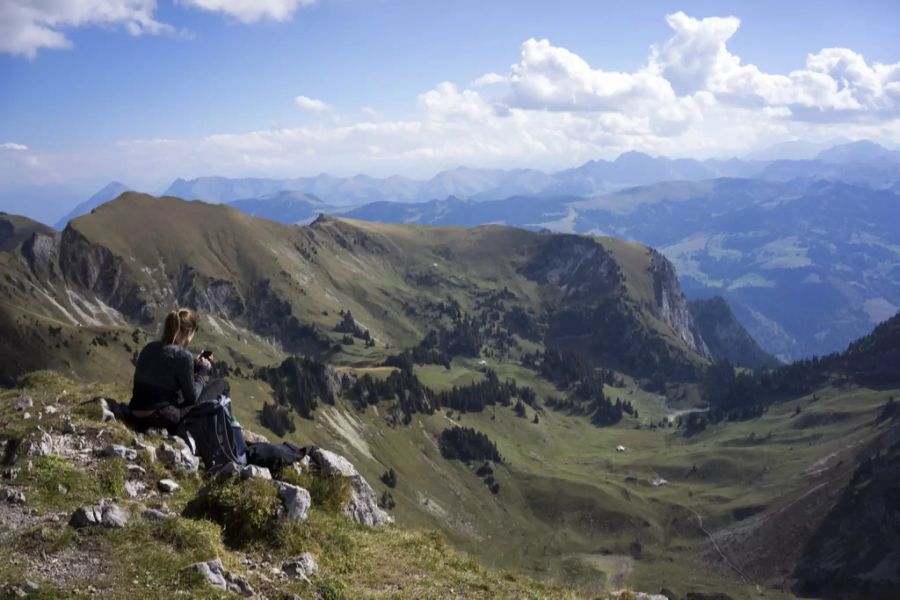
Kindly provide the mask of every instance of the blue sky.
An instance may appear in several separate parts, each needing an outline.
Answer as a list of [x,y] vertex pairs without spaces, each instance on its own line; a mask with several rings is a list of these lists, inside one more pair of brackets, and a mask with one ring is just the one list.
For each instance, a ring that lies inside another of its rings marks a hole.
[[[705,156],[737,154],[788,139],[872,138],[887,143],[897,138],[900,101],[900,44],[895,29],[900,20],[900,3],[890,1],[826,2],[609,2],[315,0],[179,0],[84,0],[81,14],[57,0],[29,12],[26,0],[0,0],[0,87],[0,182],[96,183],[118,177],[134,185],[161,187],[172,178],[207,174],[285,176],[320,172],[425,175],[456,164],[557,168],[635,148],[655,154]],[[830,47],[844,50],[825,55],[810,66],[807,57]],[[495,75],[490,83],[472,84],[489,72]],[[265,5],[273,8],[268,14],[248,9]],[[704,21],[707,17],[732,17],[736,20]],[[654,45],[663,56],[651,57]]]

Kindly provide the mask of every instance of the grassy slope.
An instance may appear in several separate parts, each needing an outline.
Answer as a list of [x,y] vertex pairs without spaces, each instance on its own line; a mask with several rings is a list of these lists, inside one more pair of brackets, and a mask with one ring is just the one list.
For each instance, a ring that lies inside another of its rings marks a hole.
[[[316,414],[314,421],[297,421],[298,431],[287,437],[300,443],[340,444],[373,482],[390,466],[398,473],[396,517],[407,526],[439,526],[456,545],[494,566],[522,568],[542,576],[578,584],[588,592],[629,584],[648,591],[664,586],[681,593],[691,590],[726,591],[737,598],[756,596],[755,585],[781,584],[777,568],[753,572],[746,564],[792,554],[784,551],[813,529],[821,507],[806,514],[804,526],[790,528],[791,513],[815,497],[827,499],[850,476],[856,452],[881,431],[873,422],[886,398],[897,391],[831,387],[818,391],[816,403],[809,397],[775,406],[759,420],[715,426],[691,439],[671,428],[651,429],[648,425],[667,413],[659,398],[631,387],[607,390],[610,396],[630,399],[641,412],[642,429],[631,418],[614,427],[596,429],[581,417],[547,411],[539,415],[540,424],[516,417],[505,407],[448,419],[445,413],[415,417],[410,428],[388,429],[375,408],[362,413],[343,408],[340,420],[332,407]],[[493,497],[470,467],[440,459],[435,437],[451,423],[477,428],[495,440],[506,464],[494,470],[502,491]],[[419,376],[436,390],[482,377],[474,364],[456,360],[450,372],[440,367],[417,367]],[[512,376],[535,387],[539,397],[559,392],[514,364],[494,364],[501,376]],[[734,565],[746,574],[746,580],[719,558],[699,524],[698,515]],[[769,529],[784,530],[783,547],[757,547],[776,537]],[[643,545],[643,558],[634,561],[628,552],[635,539]],[[670,484],[654,488],[650,483],[656,476],[667,479]],[[741,521],[736,515],[756,509],[763,512]],[[624,454],[614,451],[620,443],[629,449]],[[769,589],[768,597],[782,597]]]
[[[136,514],[126,528],[119,530],[94,529],[74,531],[65,523],[69,513],[80,505],[94,503],[102,497],[117,498],[120,505],[138,513],[141,505],[122,497],[124,462],[100,457],[82,464],[56,457],[34,458],[7,484],[24,492],[29,502],[26,508],[4,507],[4,514],[30,514],[24,527],[5,527],[0,518],[0,593],[13,592],[4,586],[23,586],[27,580],[39,585],[39,592],[28,597],[90,597],[89,585],[107,598],[165,598],[184,593],[196,598],[215,598],[221,596],[182,569],[191,563],[219,556],[228,569],[244,574],[263,597],[280,597],[292,593],[311,598],[417,598],[472,597],[562,598],[575,597],[570,591],[512,573],[490,571],[447,546],[440,534],[397,527],[373,529],[360,526],[314,505],[308,522],[294,529],[276,545],[253,545],[239,549],[225,545],[221,526],[205,520],[176,516],[162,523],[143,522]],[[99,424],[94,408],[79,403],[96,395],[117,396],[126,391],[118,386],[84,386],[48,372],[29,377],[24,388],[0,392],[0,440],[19,439],[34,434],[39,426],[46,431],[59,431],[63,418],[71,418],[80,434],[95,444],[128,443],[134,435],[118,423]],[[177,515],[202,485],[196,475],[170,473],[159,464],[138,459],[155,477],[177,478],[183,489],[151,503]],[[315,555],[321,571],[310,585],[271,577],[270,568],[302,550]],[[90,569],[80,569],[74,564],[64,577],[48,575],[47,565],[85,562],[90,557],[98,560]],[[30,420],[12,408],[12,402],[23,390],[34,399]],[[58,413],[44,414],[44,406],[56,406]]]

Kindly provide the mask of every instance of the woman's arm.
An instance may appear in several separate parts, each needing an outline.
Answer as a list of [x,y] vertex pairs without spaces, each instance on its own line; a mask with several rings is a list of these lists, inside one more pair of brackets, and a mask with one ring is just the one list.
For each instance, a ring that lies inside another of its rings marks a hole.
[[209,363],[204,361],[200,362],[201,367],[195,368],[196,363],[192,354],[186,349],[179,353],[179,358],[176,370],[176,375],[185,404],[190,405],[197,404],[209,372]]

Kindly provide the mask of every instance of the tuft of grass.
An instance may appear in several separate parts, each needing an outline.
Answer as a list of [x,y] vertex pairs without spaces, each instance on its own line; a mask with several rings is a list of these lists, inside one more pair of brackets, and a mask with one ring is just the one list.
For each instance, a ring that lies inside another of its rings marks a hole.
[[283,481],[306,489],[310,494],[314,506],[329,512],[338,512],[349,501],[351,492],[349,482],[346,478],[339,476],[330,476],[322,474],[306,472],[300,473],[294,469],[289,467],[283,469],[278,473],[277,478]]
[[124,491],[124,486],[127,476],[126,462],[122,459],[117,457],[112,457],[100,462],[98,467],[97,480],[100,490],[104,495],[117,496],[121,496]]
[[178,551],[195,556],[208,557],[221,557],[225,552],[222,537],[222,530],[219,525],[205,519],[169,518],[155,525],[152,533],[155,538],[171,546]]
[[199,516],[213,520],[222,526],[225,540],[231,547],[244,547],[269,539],[277,524],[277,512],[280,505],[275,486],[270,481],[259,478],[251,478],[241,481],[236,475],[223,482],[215,482],[203,488],[186,509],[188,515]]

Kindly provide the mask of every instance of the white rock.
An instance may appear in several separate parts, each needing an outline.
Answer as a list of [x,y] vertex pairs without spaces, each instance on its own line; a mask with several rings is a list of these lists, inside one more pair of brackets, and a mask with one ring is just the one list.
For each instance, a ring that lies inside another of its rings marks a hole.
[[220,559],[217,558],[212,560],[193,564],[186,568],[198,573],[205,578],[208,583],[219,589],[230,591],[241,595],[247,597],[254,595],[254,591],[245,578],[225,570]]
[[288,518],[292,520],[302,522],[306,521],[311,504],[311,497],[308,491],[298,486],[279,481],[275,481],[278,492],[278,497],[282,502],[282,506],[279,512],[279,516]]
[[163,479],[158,482],[157,486],[160,491],[164,493],[173,493],[179,490],[181,486],[178,483],[171,479]]
[[374,490],[358,472],[353,464],[345,458],[327,450],[316,448],[313,452],[313,460],[319,467],[323,474],[333,476],[342,476],[348,479],[350,484],[350,500],[342,509],[343,514],[358,523],[370,526],[381,526],[386,524],[393,523],[393,518],[378,506],[377,498]]
[[132,463],[126,465],[126,468],[130,477],[139,478],[143,478],[146,474],[146,469],[145,469],[139,465]]
[[25,394],[16,399],[13,405],[15,409],[20,411],[33,406],[33,401],[31,397]]
[[120,528],[125,527],[130,517],[129,513],[116,505],[102,501],[99,505],[85,506],[77,509],[71,516],[69,523],[73,528],[80,528],[89,526],[100,525],[111,528]]
[[290,558],[283,563],[281,569],[288,577],[299,578],[308,581],[308,577],[318,572],[318,566],[313,556],[307,552],[295,557]]
[[192,454],[190,450],[186,445],[177,449],[166,443],[162,443],[156,450],[157,458],[166,466],[171,469],[175,469],[190,472],[195,472],[199,469],[200,459]]
[[22,490],[6,488],[0,488],[0,501],[4,501],[13,504],[25,504],[26,498]]
[[146,489],[146,485],[141,481],[131,480],[124,483],[124,491],[127,496],[131,498],[134,498],[138,496]]
[[48,405],[43,408],[45,414],[51,415],[55,414],[58,412],[58,408],[52,405]]
[[256,466],[257,465],[248,465],[240,468],[240,479],[259,478],[267,480],[271,480],[272,478],[271,474],[268,468]]
[[104,455],[110,457],[117,457],[125,460],[132,461],[137,458],[137,450],[116,444],[114,444],[106,447],[103,452]]

